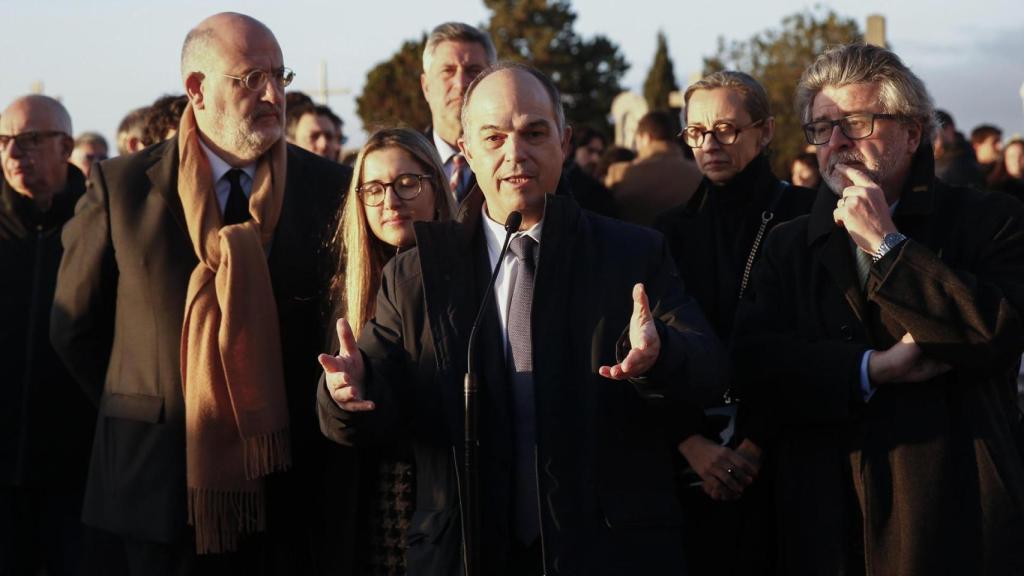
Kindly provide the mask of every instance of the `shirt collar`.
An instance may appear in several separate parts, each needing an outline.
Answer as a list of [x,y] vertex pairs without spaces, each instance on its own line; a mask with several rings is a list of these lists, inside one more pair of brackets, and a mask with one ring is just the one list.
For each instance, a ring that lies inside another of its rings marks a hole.
[[[489,253],[492,255],[492,260],[496,258],[502,247],[505,237],[506,232],[503,223],[496,222],[488,215],[486,201],[481,208],[483,217],[485,237]],[[539,246],[541,241],[541,234],[544,220],[543,216],[534,226],[527,230],[514,233],[513,238],[523,235],[527,235],[533,238]]]
[[447,164],[451,157],[461,152],[457,148],[449,144],[439,136],[436,130],[432,130],[432,135],[434,144],[441,158],[443,164]]
[[[220,181],[228,171],[232,169],[231,165],[221,158],[206,145],[200,137],[199,142],[208,160],[212,170],[213,182],[216,183]],[[240,168],[249,178],[251,182],[254,178],[256,169],[256,162],[253,162]]]

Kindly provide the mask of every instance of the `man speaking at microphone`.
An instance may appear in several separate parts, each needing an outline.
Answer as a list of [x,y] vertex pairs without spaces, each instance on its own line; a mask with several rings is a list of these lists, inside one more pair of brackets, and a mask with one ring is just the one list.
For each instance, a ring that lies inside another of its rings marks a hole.
[[[571,198],[553,195],[570,138],[556,87],[544,74],[522,64],[499,63],[481,73],[467,90],[462,115],[464,134],[459,144],[479,183],[465,201],[474,203],[462,223],[417,223],[417,248],[399,255],[385,268],[374,320],[364,328],[357,343],[345,320],[338,320],[340,354],[320,357],[325,374],[317,399],[322,432],[339,443],[411,442],[415,453],[417,494],[407,550],[408,574],[461,574],[463,569],[460,501],[463,436],[463,377],[467,367],[467,340],[493,268],[499,268],[494,293],[486,300],[474,353],[480,384],[480,574],[682,574],[680,510],[673,491],[673,449],[682,438],[677,406],[681,398],[714,396],[722,361],[721,350],[694,301],[687,296],[660,234],[582,211]],[[523,215],[504,258],[499,262],[508,214]]]

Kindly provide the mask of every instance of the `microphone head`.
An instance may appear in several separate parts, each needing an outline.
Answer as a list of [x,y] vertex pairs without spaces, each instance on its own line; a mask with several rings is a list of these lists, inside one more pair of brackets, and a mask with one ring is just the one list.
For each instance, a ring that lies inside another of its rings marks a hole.
[[507,233],[512,233],[518,231],[522,222],[522,216],[520,212],[516,211],[513,211],[508,214],[504,227]]

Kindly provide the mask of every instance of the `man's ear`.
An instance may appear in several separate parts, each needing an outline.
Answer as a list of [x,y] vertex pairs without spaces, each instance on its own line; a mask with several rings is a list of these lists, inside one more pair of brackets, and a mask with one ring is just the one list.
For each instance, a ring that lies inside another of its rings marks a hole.
[[573,134],[572,126],[567,124],[564,129],[562,139],[561,146],[563,154],[563,161],[568,158],[569,154],[572,152],[572,148],[571,144],[572,140],[572,132]]
[[74,140],[69,136],[64,136],[61,140],[61,155],[65,162],[69,160],[74,148]]
[[185,84],[186,94],[194,109],[201,110],[205,108],[204,93],[203,85],[204,75],[200,72],[192,72],[186,77]]
[[472,161],[472,156],[466,143],[464,134],[457,139],[457,146],[468,163]]
[[428,85],[427,78],[425,73],[421,73],[420,78],[421,89],[424,97],[429,103],[428,90]]
[[775,128],[775,120],[773,116],[769,116],[765,120],[762,131],[761,148],[763,149],[767,147],[773,139]]

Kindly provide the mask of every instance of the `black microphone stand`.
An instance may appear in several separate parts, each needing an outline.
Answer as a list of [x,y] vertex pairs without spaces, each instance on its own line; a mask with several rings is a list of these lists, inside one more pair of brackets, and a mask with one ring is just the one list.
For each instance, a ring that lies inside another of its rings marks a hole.
[[463,510],[464,567],[466,576],[478,576],[480,572],[480,521],[478,460],[479,456],[479,441],[477,395],[479,388],[479,382],[475,367],[474,357],[476,337],[488,301],[492,294],[496,279],[514,232],[518,231],[523,218],[519,212],[514,211],[508,214],[504,226],[506,233],[504,243],[492,273],[469,336],[467,351],[467,370],[464,380],[464,487]]

